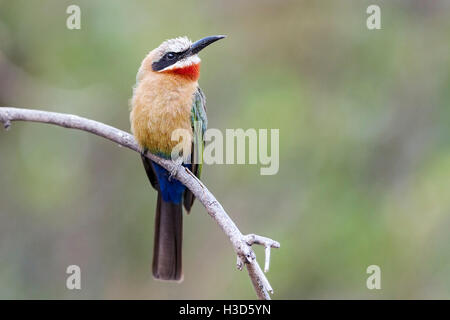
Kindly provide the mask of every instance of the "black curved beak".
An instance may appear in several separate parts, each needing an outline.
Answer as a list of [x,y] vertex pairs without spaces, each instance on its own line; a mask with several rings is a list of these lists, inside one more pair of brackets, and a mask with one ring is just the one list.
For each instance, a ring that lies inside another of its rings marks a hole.
[[213,36],[209,36],[201,39],[193,43],[189,51],[190,55],[192,55],[196,54],[206,47],[215,42],[226,37],[225,35],[217,35]]

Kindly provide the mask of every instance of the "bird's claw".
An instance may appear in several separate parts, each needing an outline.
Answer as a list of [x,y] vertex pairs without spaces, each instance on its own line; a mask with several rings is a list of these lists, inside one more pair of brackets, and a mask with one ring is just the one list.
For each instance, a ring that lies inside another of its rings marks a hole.
[[182,167],[183,159],[184,158],[178,158],[178,159],[173,161],[173,162],[175,165],[169,172],[169,181],[171,181],[176,175],[181,165]]

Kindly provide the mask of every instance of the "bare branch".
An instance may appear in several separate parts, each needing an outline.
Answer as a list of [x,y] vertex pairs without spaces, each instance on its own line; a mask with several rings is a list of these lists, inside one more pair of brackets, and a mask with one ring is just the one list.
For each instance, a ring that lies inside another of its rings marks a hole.
[[249,234],[249,235],[244,236],[248,245],[250,245],[250,246],[254,244],[263,245],[265,248],[265,265],[264,272],[268,272],[270,264],[270,249],[273,248],[278,248],[280,247],[280,243],[269,238],[253,234]]
[[[251,247],[252,244],[260,244],[266,246],[266,270],[269,266],[267,248],[279,248],[281,244],[268,238],[259,236],[253,234],[244,236],[225,211],[222,206],[208,189],[204,186],[202,182],[186,168],[182,166],[177,166],[174,162],[160,158],[148,152],[146,156],[169,171],[175,173],[174,177],[190,189],[195,196],[228,237],[238,257],[238,268],[245,264],[258,298],[267,300],[271,299],[268,292],[274,293],[265,275],[256,260],[256,256]],[[12,121],[25,121],[38,122],[52,124],[67,128],[76,129],[89,132],[107,139],[137,152],[140,153],[140,149],[133,136],[126,132],[100,122],[84,118],[74,115],[28,109],[0,107],[0,122],[2,122],[5,128],[9,128]]]

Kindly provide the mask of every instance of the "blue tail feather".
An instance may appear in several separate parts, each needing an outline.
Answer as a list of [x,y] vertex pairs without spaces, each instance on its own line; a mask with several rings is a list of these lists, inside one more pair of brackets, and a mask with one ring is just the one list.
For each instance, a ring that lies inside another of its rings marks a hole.
[[[162,198],[164,201],[176,204],[180,204],[183,196],[183,192],[185,191],[186,187],[180,182],[174,178],[169,180],[170,173],[164,168],[157,164],[158,163],[152,162],[158,179],[159,185],[160,190]],[[192,164],[182,164],[189,169],[191,169]]]

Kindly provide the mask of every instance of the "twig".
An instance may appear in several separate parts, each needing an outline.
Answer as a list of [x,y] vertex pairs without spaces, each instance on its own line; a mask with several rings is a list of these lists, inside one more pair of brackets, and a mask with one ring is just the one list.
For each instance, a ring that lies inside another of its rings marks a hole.
[[[251,247],[254,244],[260,244],[266,246],[266,258],[265,269],[269,268],[269,260],[270,254],[267,248],[279,248],[280,244],[273,240],[252,234],[244,236],[213,195],[188,169],[182,166],[177,166],[174,162],[160,158],[148,152],[146,156],[166,169],[171,172],[177,173],[173,176],[186,186],[204,206],[211,217],[216,221],[223,231],[228,237],[238,257],[238,266],[239,270],[245,264],[258,298],[267,300],[271,299],[268,292],[274,293],[265,275],[256,260],[256,256]],[[38,122],[57,125],[62,127],[86,131],[105,138],[118,144],[140,153],[140,149],[133,136],[126,132],[100,122],[84,118],[74,115],[28,109],[4,107],[0,107],[0,122],[2,122],[5,128],[9,128],[12,121],[25,121]]]
[[278,248],[280,247],[280,243],[269,238],[261,236],[254,234],[250,234],[243,237],[247,240],[246,241],[249,246],[256,244],[263,245],[265,248],[265,265],[264,272],[268,272],[270,263],[270,249],[273,248]]

